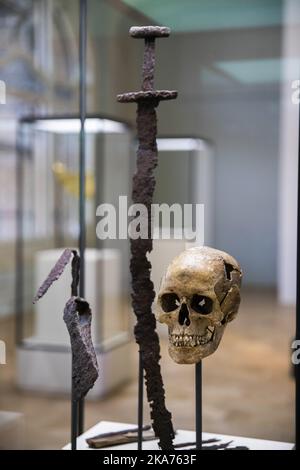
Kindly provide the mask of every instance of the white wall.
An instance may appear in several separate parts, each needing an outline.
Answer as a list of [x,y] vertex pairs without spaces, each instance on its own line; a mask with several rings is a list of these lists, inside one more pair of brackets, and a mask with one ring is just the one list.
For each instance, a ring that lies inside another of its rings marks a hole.
[[300,78],[299,63],[293,59],[299,58],[300,48],[300,2],[296,0],[286,0],[284,14],[283,45],[282,54],[285,60],[282,76],[281,95],[280,151],[279,182],[279,213],[278,236],[278,275],[279,299],[282,303],[289,304],[295,303],[296,293],[296,248],[297,226],[297,171],[298,149],[298,106],[292,103],[292,90],[291,85],[292,81]]
[[237,257],[243,267],[245,284],[256,284],[270,286],[276,285],[278,173],[279,84],[264,82],[243,83],[229,75],[216,73],[216,65],[221,61],[238,61],[263,59],[279,59],[281,52],[281,29],[277,27],[259,29],[174,35],[167,41],[160,41],[158,48],[158,63],[157,88],[178,89],[180,95],[176,101],[161,103],[158,109],[159,121],[159,131],[163,134],[195,134],[214,141],[216,152],[215,179],[216,216],[216,247],[227,251]]

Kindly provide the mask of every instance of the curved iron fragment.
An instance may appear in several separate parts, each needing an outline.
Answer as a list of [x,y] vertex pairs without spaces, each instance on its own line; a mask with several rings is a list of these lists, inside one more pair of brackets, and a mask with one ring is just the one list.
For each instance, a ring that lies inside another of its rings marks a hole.
[[63,318],[66,324],[70,338],[72,354],[72,376],[74,400],[81,400],[93,386],[98,377],[99,373],[96,354],[92,341],[91,332],[91,324],[92,314],[88,302],[84,299],[78,297],[78,287],[80,275],[80,257],[77,251],[66,248],[63,252],[59,259],[39,289],[34,299],[34,303],[40,299],[50,288],[54,281],[58,280],[73,255],[71,267],[72,280],[71,287],[71,297],[65,306]]
[[33,303],[35,303],[41,298],[42,298],[54,282],[59,279],[70,260],[72,256],[72,250],[68,248],[66,249],[65,249],[53,268],[52,269],[46,279],[40,287],[36,295],[33,300]]
[[71,297],[65,306],[63,318],[66,324],[70,337],[73,360],[72,377],[74,388],[74,400],[81,400],[93,386],[99,375],[97,360],[91,336],[91,310],[88,302],[82,298],[76,297]]

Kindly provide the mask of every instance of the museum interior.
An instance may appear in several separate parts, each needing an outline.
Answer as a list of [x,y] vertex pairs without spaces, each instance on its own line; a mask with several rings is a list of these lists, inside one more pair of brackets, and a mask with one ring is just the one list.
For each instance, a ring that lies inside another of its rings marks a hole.
[[[297,193],[300,32],[300,2],[296,0],[91,0],[0,0],[0,403],[0,449],[63,449],[71,440],[71,376],[76,358],[64,320],[64,306],[70,297],[71,273],[70,264],[39,302],[32,304],[37,291],[65,249],[84,250],[84,264],[78,290],[92,308],[91,334],[99,370],[99,377],[80,405],[79,418],[84,432],[102,421],[137,425],[138,416],[138,393],[141,365],[134,327],[137,321],[132,304],[131,254],[129,237],[122,215],[131,202],[139,134],[136,124],[136,103],[121,103],[117,95],[140,90],[144,47],[141,28],[134,38],[128,32],[132,26],[158,25],[172,29],[169,38],[157,37],[155,49],[155,87],[161,90],[176,90],[179,96],[156,107],[158,164],[154,171],[155,186],[153,204],[202,205],[201,220],[196,223],[194,240],[181,232],[175,215],[167,227],[163,218],[155,220],[154,233],[162,233],[169,228],[169,237],[154,236],[153,249],[147,256],[152,265],[151,276],[156,297],[150,309],[157,315],[163,276],[174,257],[188,249],[202,244],[228,253],[239,262],[243,275],[239,313],[226,329],[217,351],[204,358],[202,366],[202,432],[294,444],[295,440],[295,377],[292,356],[296,327]],[[168,350],[171,339],[169,316],[165,323],[157,322],[161,358],[160,363],[168,410],[175,430],[195,431],[196,359],[177,362]],[[101,236],[101,214],[112,207],[116,222],[109,229],[111,237]],[[144,392],[143,425],[152,424],[145,386],[140,386]],[[179,322],[175,328],[186,327],[192,318],[190,310]],[[85,382],[84,367],[78,375]],[[184,345],[178,340],[174,348]]]

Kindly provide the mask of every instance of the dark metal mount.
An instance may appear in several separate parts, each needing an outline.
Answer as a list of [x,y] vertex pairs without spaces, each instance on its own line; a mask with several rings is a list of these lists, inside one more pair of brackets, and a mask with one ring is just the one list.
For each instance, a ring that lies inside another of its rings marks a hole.
[[[79,19],[79,109],[80,119],[79,164],[79,226],[80,226],[78,243],[80,256],[80,269],[79,292],[80,297],[85,297],[85,259],[86,237],[85,188],[86,154],[86,150],[85,145],[86,141],[85,136],[85,125],[87,105],[86,88],[86,65],[87,43],[87,0],[80,0],[79,9],[80,18]],[[83,434],[84,428],[84,400],[83,398],[78,402],[77,411],[77,418],[74,425],[76,425],[77,420],[77,435]],[[75,413],[72,409],[72,414]]]
[[195,408],[196,428],[196,450],[202,450],[202,361],[201,361],[195,365]]

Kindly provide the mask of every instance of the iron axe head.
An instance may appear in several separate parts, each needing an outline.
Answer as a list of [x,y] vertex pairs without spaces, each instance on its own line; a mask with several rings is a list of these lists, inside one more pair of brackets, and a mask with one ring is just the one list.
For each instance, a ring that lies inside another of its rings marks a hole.
[[92,314],[88,301],[77,296],[80,267],[80,258],[75,250],[66,249],[62,254],[44,282],[39,289],[34,299],[34,303],[44,296],[55,280],[58,280],[67,265],[71,259],[73,253],[72,266],[72,279],[71,290],[72,296],[68,301],[65,307],[63,317],[67,327],[70,337],[72,353],[72,381],[73,385],[72,396],[72,400],[79,400],[83,398],[93,386],[99,375],[96,355],[91,336],[91,324]]

